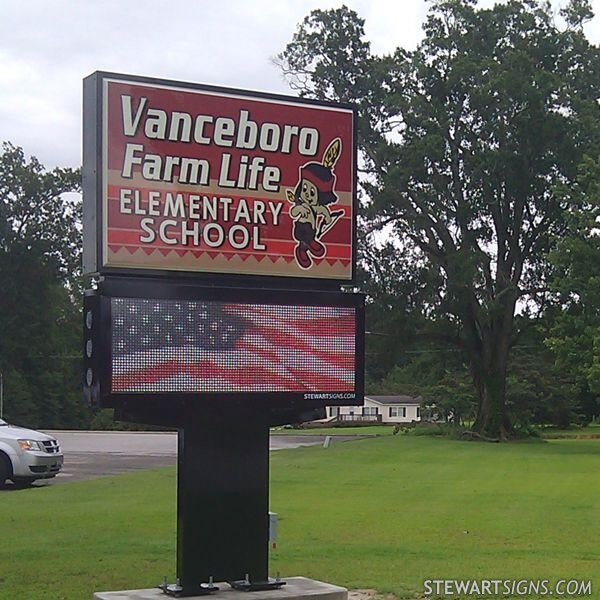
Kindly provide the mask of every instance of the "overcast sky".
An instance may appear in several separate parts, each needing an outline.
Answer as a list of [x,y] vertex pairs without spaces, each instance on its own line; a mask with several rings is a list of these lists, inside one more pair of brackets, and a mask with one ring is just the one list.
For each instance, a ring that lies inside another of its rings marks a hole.
[[[81,162],[81,99],[82,79],[93,71],[100,70],[289,94],[290,90],[270,59],[283,49],[303,17],[313,9],[338,7],[343,3],[320,0],[41,0],[0,0],[0,141],[8,140],[22,147],[28,155],[35,155],[47,166],[79,166]],[[421,36],[421,26],[426,13],[426,0],[346,0],[346,4],[366,19],[366,33],[375,53],[391,51],[398,46],[414,48]],[[600,42],[600,0],[593,0],[594,9],[599,15],[587,28],[589,38],[595,43]],[[492,5],[491,0],[480,3]]]

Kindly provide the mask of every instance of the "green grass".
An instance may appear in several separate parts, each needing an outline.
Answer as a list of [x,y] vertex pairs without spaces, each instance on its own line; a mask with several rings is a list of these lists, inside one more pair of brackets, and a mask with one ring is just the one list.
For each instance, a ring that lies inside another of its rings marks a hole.
[[[561,440],[500,444],[468,443],[428,437],[387,436],[350,442],[272,453],[271,508],[280,514],[280,547],[272,553],[271,573],[280,571],[283,576],[302,575],[354,588],[371,587],[400,596],[422,595],[423,580],[437,578],[594,579],[594,597],[600,598],[600,440]],[[175,570],[175,469],[161,469],[78,483],[0,493],[0,598],[10,600],[89,599],[94,590],[151,587],[165,574],[173,581]]]
[[391,425],[372,425],[368,426],[348,427],[334,427],[312,428],[293,429],[283,428],[274,428],[271,432],[276,435],[367,435],[371,436],[375,435],[379,436],[392,435],[394,427]]
[[570,429],[560,429],[552,427],[547,427],[540,429],[540,434],[542,438],[549,439],[575,438],[584,439],[593,439],[600,438],[600,424],[594,423],[595,424],[590,424],[584,427],[574,427]]
[[34,600],[91,599],[93,591],[154,586],[160,582],[163,574],[175,574],[176,511],[175,468],[167,468],[87,481],[0,493],[0,599],[5,600]]
[[[434,578],[521,578],[588,577],[599,574],[600,544],[600,442],[592,440],[487,444],[398,436],[333,445],[331,449],[307,448],[301,458],[291,453],[273,455],[272,509],[281,513],[282,548],[272,564],[286,574],[305,573],[353,588],[366,586],[401,595],[422,591],[422,580]],[[596,594],[600,592],[600,578],[596,577]]]

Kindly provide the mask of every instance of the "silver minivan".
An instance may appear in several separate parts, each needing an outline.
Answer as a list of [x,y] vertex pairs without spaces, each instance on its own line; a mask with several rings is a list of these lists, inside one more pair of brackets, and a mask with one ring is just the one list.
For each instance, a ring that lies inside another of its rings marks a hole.
[[7,479],[12,481],[17,485],[27,485],[38,479],[46,479],[54,477],[60,472],[63,464],[63,455],[56,439],[45,433],[10,425],[0,418],[0,487],[2,487]]

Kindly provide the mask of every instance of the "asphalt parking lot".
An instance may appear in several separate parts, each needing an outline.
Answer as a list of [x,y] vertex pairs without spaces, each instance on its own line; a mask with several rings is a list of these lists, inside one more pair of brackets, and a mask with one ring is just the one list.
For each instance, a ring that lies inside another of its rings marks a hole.
[[[113,432],[49,431],[59,442],[65,457],[63,469],[55,478],[46,481],[42,480],[35,482],[34,487],[67,483],[139,470],[176,465],[177,459],[177,433],[136,432]],[[270,435],[270,450],[276,450],[323,444],[325,435]],[[334,436],[334,443],[357,439],[357,436]]]

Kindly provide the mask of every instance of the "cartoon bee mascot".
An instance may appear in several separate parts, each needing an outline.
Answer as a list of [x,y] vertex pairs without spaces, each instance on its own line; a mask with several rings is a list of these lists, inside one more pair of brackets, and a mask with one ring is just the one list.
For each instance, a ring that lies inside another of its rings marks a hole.
[[290,210],[290,215],[294,221],[293,230],[293,236],[297,243],[295,250],[295,257],[299,266],[304,269],[310,268],[313,264],[311,255],[316,258],[322,258],[326,252],[326,248],[320,240],[326,232],[330,230],[340,217],[344,214],[344,209],[331,212],[327,206],[336,202],[338,198],[334,191],[336,177],[333,172],[333,168],[341,152],[341,138],[335,138],[328,146],[323,156],[322,163],[310,162],[299,168],[299,181],[294,191],[287,190],[287,198],[294,205]]

